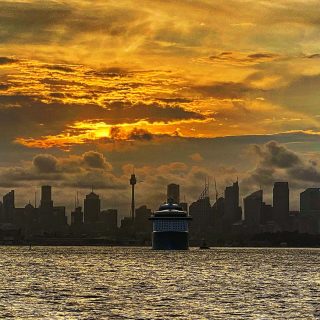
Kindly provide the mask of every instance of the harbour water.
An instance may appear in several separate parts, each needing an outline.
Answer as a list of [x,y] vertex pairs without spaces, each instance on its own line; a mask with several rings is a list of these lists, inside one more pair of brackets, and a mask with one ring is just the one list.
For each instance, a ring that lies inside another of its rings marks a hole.
[[320,319],[320,249],[308,249],[228,248],[217,248],[209,250],[192,249],[185,252],[173,252],[153,251],[148,248],[98,247],[34,247],[30,250],[26,247],[0,247],[0,319],[229,319]]

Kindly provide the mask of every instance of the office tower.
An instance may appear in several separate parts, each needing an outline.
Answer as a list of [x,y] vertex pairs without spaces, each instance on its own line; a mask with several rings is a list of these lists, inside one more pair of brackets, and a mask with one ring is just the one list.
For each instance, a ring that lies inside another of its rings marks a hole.
[[264,202],[262,203],[262,207],[260,223],[264,225],[272,221],[273,219],[273,209],[272,205],[269,205]]
[[53,208],[52,193],[52,187],[50,186],[46,185],[41,187],[41,198],[40,207],[43,208]]
[[242,219],[242,215],[240,206],[239,205],[239,188],[238,181],[231,186],[226,187],[225,191],[224,210],[224,223],[227,228],[231,225],[238,221]]
[[300,193],[300,210],[301,214],[310,214],[315,213],[320,214],[320,188],[309,188],[304,191],[305,192]]
[[150,220],[149,220],[152,214],[152,210],[146,207],[148,206],[144,205],[136,209],[135,214],[135,230],[138,232],[151,232],[151,225]]
[[172,183],[167,186],[167,199],[172,199],[174,203],[179,204],[180,202],[180,186],[177,184]]
[[82,207],[78,207],[80,206],[76,207],[74,211],[72,212],[71,213],[71,225],[73,225],[78,226],[83,224],[83,216]]
[[248,227],[250,231],[257,232],[259,231],[259,229],[261,218],[261,214],[263,206],[263,190],[259,190],[255,192],[244,198],[244,209],[245,223]]
[[135,174],[132,174],[130,179],[129,181],[132,189],[131,200],[131,216],[133,222],[134,220],[135,216],[135,186],[137,182]]
[[104,225],[106,229],[109,233],[114,233],[117,231],[118,227],[118,213],[117,209],[106,209],[108,210],[101,211],[101,220]]
[[301,211],[299,231],[305,233],[320,234],[320,188],[309,188],[300,194],[300,213]]
[[3,211],[3,217],[4,221],[8,222],[12,222],[15,208],[15,195],[14,190],[11,190],[10,192],[3,196],[3,205],[2,203]]
[[289,216],[289,189],[288,182],[275,182],[273,189],[273,208],[274,220],[278,223],[280,227],[284,230]]
[[100,212],[100,200],[98,195],[93,192],[89,193],[91,194],[86,195],[86,197],[84,200],[84,223],[87,224],[95,223],[98,221]]
[[198,200],[190,204],[189,209],[189,213],[192,218],[192,223],[190,227],[190,232],[193,237],[201,239],[202,238],[207,238],[213,228],[214,218],[214,211],[211,206],[209,197],[200,197]]

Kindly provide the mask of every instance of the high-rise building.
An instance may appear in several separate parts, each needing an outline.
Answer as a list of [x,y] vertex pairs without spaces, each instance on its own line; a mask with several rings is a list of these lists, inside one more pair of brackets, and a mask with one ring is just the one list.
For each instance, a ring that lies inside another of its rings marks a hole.
[[289,189],[288,182],[276,182],[274,183],[273,192],[273,211],[274,219],[279,225],[282,229],[285,229],[286,223],[288,219],[289,215]]
[[109,233],[114,233],[117,231],[118,227],[118,213],[117,209],[106,209],[108,210],[101,211],[101,220],[104,225],[106,229]]
[[320,213],[320,188],[309,188],[300,194],[300,210],[301,214]]
[[232,186],[230,186],[226,187],[224,195],[225,195],[224,199],[224,223],[226,228],[242,219],[242,214],[241,209],[239,205],[239,185],[237,180]]
[[84,200],[84,223],[87,224],[95,223],[99,220],[100,210],[100,206],[101,204],[99,196],[93,192],[89,193],[91,194],[86,195],[86,197]]
[[167,199],[172,199],[173,203],[179,204],[180,202],[180,186],[177,184],[172,183],[167,186]]
[[11,190],[10,192],[3,196],[3,205],[2,203],[3,211],[3,215],[4,221],[9,222],[10,222],[14,219],[13,218],[15,207],[15,195],[14,190]]
[[301,214],[300,219],[300,232],[318,234],[320,233],[320,188],[309,188],[300,194],[300,210]]
[[135,230],[138,232],[150,233],[151,231],[151,225],[150,220],[149,220],[152,214],[152,213],[151,209],[147,208],[146,204],[136,209],[135,216],[136,214],[135,225]]
[[269,222],[273,221],[273,209],[272,205],[267,204],[264,202],[262,203],[262,207],[260,223],[264,225],[269,223]]
[[51,208],[53,207],[52,194],[52,187],[48,185],[46,185],[41,187],[41,198],[40,207],[45,208]]
[[244,209],[245,223],[251,231],[256,232],[260,231],[259,230],[259,228],[261,219],[261,215],[263,207],[263,192],[262,190],[258,190],[244,198]]
[[190,232],[192,237],[201,239],[202,238],[208,238],[209,233],[212,233],[214,220],[214,211],[211,206],[209,197],[203,197],[194,202],[190,204],[189,209],[189,213],[193,220],[193,222],[190,228]]
[[71,225],[79,226],[83,224],[83,216],[82,207],[78,206],[78,208],[77,206],[73,212],[71,212]]

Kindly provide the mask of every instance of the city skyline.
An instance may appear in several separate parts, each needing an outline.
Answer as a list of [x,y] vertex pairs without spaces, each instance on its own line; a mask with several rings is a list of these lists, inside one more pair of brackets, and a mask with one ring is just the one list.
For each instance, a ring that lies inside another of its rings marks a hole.
[[[245,207],[246,200],[257,196],[265,203],[273,207],[280,221],[283,220],[283,214],[285,213],[301,211],[301,195],[311,190],[320,191],[320,187],[308,187],[299,194],[299,199],[294,201],[299,201],[299,208],[291,208],[292,198],[290,191],[290,183],[285,181],[275,181],[273,184],[273,191],[272,198],[266,200],[264,194],[264,188],[259,188],[251,191],[242,197],[238,190],[241,190],[239,181],[231,182],[230,186],[226,185],[223,192],[219,194],[218,190],[213,187],[216,185],[211,185],[213,188],[212,192],[209,192],[210,188],[210,180],[206,178],[202,192],[188,202],[185,197],[181,196],[181,186],[173,182],[164,186],[165,196],[162,201],[155,205],[151,210],[156,210],[160,204],[165,203],[170,200],[174,203],[181,204],[186,203],[188,206],[202,199],[209,199],[210,206],[214,207],[221,197],[230,203],[230,208],[224,208],[228,220],[234,222],[244,219],[243,211]],[[54,202],[65,206],[67,215],[70,216],[71,212],[79,208],[85,210],[87,202],[91,199],[99,199],[99,206],[97,210],[99,213],[106,209],[114,209],[118,210],[117,206],[113,206],[103,202],[103,198],[99,195],[99,190],[94,189],[93,185],[90,190],[81,192],[77,191],[74,192],[73,206],[69,208],[55,197],[55,189],[50,185],[42,185],[35,191],[33,201],[30,200],[22,205],[16,203],[16,199],[17,195],[16,190],[12,189],[6,193],[0,196],[3,200],[0,203],[3,204],[7,198],[10,202],[14,202],[16,207],[23,207],[27,205],[31,205],[36,208],[49,204],[52,207]],[[136,209],[147,205],[140,200],[134,197],[131,190],[127,189],[131,196],[128,208],[125,212],[121,212],[120,218],[128,217],[134,219],[134,215],[132,215],[132,208]],[[241,208],[241,214],[237,214],[237,208]],[[133,175],[132,174],[128,185],[132,186],[131,180]],[[283,199],[287,199],[286,202],[283,203]],[[188,212],[188,207],[184,210]],[[135,201],[138,200],[138,205]]]
[[[153,230],[152,243],[154,248],[171,248],[171,245],[187,249],[189,245],[189,237],[179,233],[186,232],[190,229],[190,242],[197,245],[201,239],[207,239],[212,244],[225,244],[250,243],[257,236],[266,237],[271,234],[275,237],[280,233],[277,242],[279,246],[282,240],[289,236],[290,241],[307,241],[308,236],[314,237],[315,242],[320,232],[320,188],[308,188],[301,193],[299,198],[300,206],[299,211],[290,210],[290,191],[288,182],[275,182],[273,188],[273,200],[271,204],[265,202],[263,189],[255,190],[241,200],[239,193],[239,180],[225,187],[224,194],[219,196],[215,183],[216,198],[211,202],[209,191],[210,187],[209,180],[206,179],[204,188],[196,201],[188,203],[181,201],[180,192],[180,185],[173,183],[167,185],[166,201],[159,205],[159,209],[149,208],[145,204],[136,206],[134,188],[137,181],[135,174],[131,174],[128,184],[132,187],[131,194],[131,204],[125,213],[119,213],[119,208],[103,207],[99,196],[92,188],[90,193],[86,194],[82,204],[79,200],[79,193],[75,196],[74,209],[70,212],[66,211],[66,206],[57,206],[52,195],[52,187],[48,185],[41,186],[41,194],[39,204],[35,203],[34,207],[30,202],[22,207],[17,207],[15,203],[15,191],[12,190],[3,196],[3,200],[0,204],[0,240],[4,242],[22,243],[29,240],[38,243],[47,243],[51,241],[58,243],[93,243],[97,241],[105,241],[110,244],[123,244],[127,243],[144,245],[149,244],[152,220]],[[181,215],[179,222],[174,220],[175,215],[171,208],[177,208]],[[172,238],[169,233],[167,240],[166,235],[168,230],[178,232],[177,238]],[[159,237],[154,232],[163,231]]]
[[[215,177],[219,191],[238,176],[242,186],[242,198],[261,185],[265,190],[265,197],[271,199],[272,181],[290,181],[294,200],[304,188],[320,185],[319,152],[319,135],[320,127],[318,107],[319,58],[318,41],[319,26],[316,19],[319,9],[314,0],[300,1],[211,1],[204,0],[167,2],[157,1],[145,1],[138,7],[131,1],[96,1],[92,3],[83,0],[61,1],[1,1],[0,20],[1,35],[0,62],[0,194],[4,194],[10,185],[19,191],[18,203],[27,202],[32,197],[30,190],[43,184],[49,184],[64,190],[58,196],[64,204],[74,197],[74,190],[85,190],[94,185],[106,201],[126,208],[130,199],[127,192],[127,176],[134,166],[141,181],[136,183],[137,197],[154,208],[166,192],[158,194],[161,187],[173,181],[184,186],[184,196],[193,201],[193,193],[200,193],[205,176]],[[294,209],[299,203],[292,203]]]

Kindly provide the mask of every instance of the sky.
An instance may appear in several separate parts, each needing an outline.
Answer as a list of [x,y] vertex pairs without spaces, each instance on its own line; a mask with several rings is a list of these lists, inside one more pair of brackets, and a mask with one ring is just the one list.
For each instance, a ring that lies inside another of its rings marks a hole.
[[215,196],[214,182],[216,178],[219,195],[223,195],[224,187],[239,178],[241,198],[263,187],[266,202],[270,203],[273,181],[289,181],[291,192],[291,210],[299,209],[299,192],[308,187],[320,186],[319,152],[320,122],[320,50],[320,8],[317,0],[151,0],[134,0],[0,1],[0,196],[15,188],[17,204],[21,206],[34,199],[34,192],[43,184],[52,184],[55,203],[73,207],[76,191],[82,197],[93,188],[101,196],[103,208],[119,208],[120,215],[130,215],[130,192],[129,179],[134,167],[137,178],[137,206],[145,204],[154,209],[166,199],[166,185],[173,182],[181,184],[181,197],[189,203],[196,200],[204,187],[206,176],[210,179],[210,194],[213,201]]

